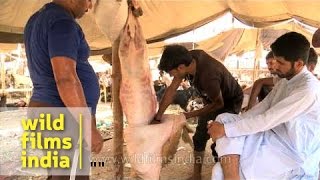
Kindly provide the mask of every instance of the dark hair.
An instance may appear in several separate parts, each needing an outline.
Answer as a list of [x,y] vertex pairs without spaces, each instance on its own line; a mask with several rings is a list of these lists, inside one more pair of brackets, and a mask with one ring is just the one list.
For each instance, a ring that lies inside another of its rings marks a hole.
[[308,60],[307,64],[309,65],[310,63],[314,63],[316,66],[317,63],[318,55],[315,50],[314,48],[310,48]]
[[305,65],[308,59],[310,47],[310,44],[304,35],[301,34],[296,32],[290,32],[280,36],[273,44],[272,42],[271,48],[274,55],[274,56],[278,56],[283,57],[286,61],[295,62],[299,60],[297,59],[301,59]]
[[266,61],[267,60],[271,58],[274,58],[273,53],[271,50],[267,55],[266,57]]
[[192,61],[192,57],[188,50],[183,46],[179,45],[169,45],[165,47],[159,63],[158,68],[160,70],[162,70],[168,73],[170,71],[176,68],[180,65],[183,64],[187,66],[189,66]]

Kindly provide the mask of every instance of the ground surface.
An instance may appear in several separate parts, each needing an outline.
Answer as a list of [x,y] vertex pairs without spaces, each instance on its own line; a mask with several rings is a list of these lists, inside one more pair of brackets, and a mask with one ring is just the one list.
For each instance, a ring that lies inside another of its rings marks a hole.
[[[8,112],[3,112],[0,121],[0,142],[1,146],[0,151],[0,170],[11,169],[14,165],[11,160],[19,160],[20,155],[9,153],[14,150],[19,142],[19,131],[20,121],[12,121],[12,116],[22,116],[14,111],[6,111]],[[192,152],[192,148],[181,140],[174,161],[163,168],[161,172],[161,180],[186,180],[191,176],[193,169]],[[101,153],[97,155],[93,155],[93,159],[96,161],[103,161],[107,163],[103,167],[93,167],[91,179],[96,180],[113,180],[114,171],[112,163],[113,151],[112,153],[113,145],[112,139],[105,142]],[[99,104],[97,112],[97,124],[104,138],[108,138],[112,137],[112,112],[110,104],[106,104]],[[205,159],[207,160],[203,167],[203,179],[206,180],[210,179],[211,175],[211,171],[213,164],[210,154],[209,145],[206,151]],[[0,180],[44,180],[47,178],[43,176],[14,176],[8,177],[0,176]],[[130,178],[130,164],[126,163],[125,165],[124,172],[125,179]],[[169,113],[179,113],[180,109],[173,105],[169,110]],[[22,170],[18,170],[20,174],[24,174]],[[125,150],[125,143],[124,148]]]
[[[12,153],[19,143],[19,133],[20,121],[13,121],[15,116],[21,117],[21,114],[17,113],[17,111],[9,111],[5,112],[0,112],[0,172],[6,169],[18,171],[23,175],[28,175],[19,169],[13,169],[14,165],[13,160],[19,160],[21,154],[16,154]],[[179,147],[173,162],[164,167],[161,172],[161,180],[187,180],[192,174],[193,169],[192,154],[192,149],[189,144],[180,141]],[[113,152],[113,142],[112,139],[105,142],[101,153],[97,155],[93,155],[93,160],[97,161],[106,162],[104,167],[93,167],[91,179],[96,180],[114,180],[114,172],[112,162]],[[110,104],[99,104],[97,115],[97,124],[104,138],[111,138],[113,130],[112,125],[112,113]],[[205,163],[203,167],[202,180],[211,180],[211,171],[213,164],[210,153],[209,142],[208,144],[205,156]],[[43,176],[32,176],[14,176],[8,177],[0,176],[0,180],[44,180],[47,178]],[[124,179],[129,179],[130,175],[130,164],[125,164],[124,173]],[[182,110],[175,106],[170,106],[169,113],[178,113]],[[195,124],[191,127],[195,128]],[[124,149],[126,147],[124,143]]]

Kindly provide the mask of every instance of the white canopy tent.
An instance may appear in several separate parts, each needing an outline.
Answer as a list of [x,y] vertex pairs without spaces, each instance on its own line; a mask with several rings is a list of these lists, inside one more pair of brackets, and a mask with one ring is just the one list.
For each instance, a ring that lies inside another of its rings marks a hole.
[[[264,27],[293,18],[299,21],[315,27],[320,27],[320,15],[319,11],[320,5],[320,1],[316,0],[309,0],[307,4],[305,1],[289,0],[273,0],[269,1],[257,0],[246,0],[242,1],[234,0],[228,0],[224,1],[218,0],[202,0],[198,1],[192,0],[177,0],[173,1],[157,0],[138,0],[144,13],[140,20],[145,36],[149,43],[156,42],[187,32],[207,23],[219,17],[227,12],[231,12],[234,17],[250,26],[259,27]],[[92,12],[80,20],[81,25],[89,42],[93,54],[106,54],[111,53],[111,42],[104,34],[108,35],[111,39],[115,37],[125,22],[127,15],[127,5],[125,0],[95,0]],[[23,42],[22,33],[27,20],[33,13],[46,3],[50,2],[50,0],[0,0],[0,42],[11,43]]]

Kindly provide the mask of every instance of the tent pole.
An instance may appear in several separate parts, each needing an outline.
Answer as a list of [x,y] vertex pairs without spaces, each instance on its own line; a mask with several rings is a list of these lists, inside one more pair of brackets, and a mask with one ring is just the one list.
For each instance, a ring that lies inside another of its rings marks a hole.
[[104,97],[104,101],[106,105],[107,103],[107,91],[106,86],[107,85],[103,84],[103,92],[105,96]]
[[123,142],[124,144],[123,135],[123,113],[119,98],[120,90],[121,72],[120,65],[120,61],[118,52],[120,40],[120,38],[119,38],[113,42],[112,47],[112,95],[113,107],[112,105],[113,113],[113,124],[114,128],[113,143],[114,165],[114,170],[115,174],[114,175],[115,179],[120,180],[124,179],[123,178]]
[[256,44],[255,55],[254,64],[253,77],[253,81],[254,83],[259,76],[260,65],[260,61],[262,54],[263,49],[262,47],[262,43],[260,39],[261,29],[259,28],[258,27],[257,32]]
[[6,88],[5,85],[5,60],[6,56],[4,54],[0,54],[0,58],[1,62],[0,61],[1,65],[0,67],[1,75],[1,91],[3,94]]

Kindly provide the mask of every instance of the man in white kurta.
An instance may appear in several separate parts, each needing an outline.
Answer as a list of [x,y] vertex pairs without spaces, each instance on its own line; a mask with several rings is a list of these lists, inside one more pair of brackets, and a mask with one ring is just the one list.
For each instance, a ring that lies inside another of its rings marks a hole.
[[[300,71],[288,80],[284,78],[276,85],[271,93],[259,104],[247,112],[241,115],[237,115],[225,113],[217,117],[216,121],[223,124],[224,132],[223,136],[217,135],[219,123],[213,123],[210,127],[208,132],[217,143],[216,150],[221,158],[227,155],[240,155],[239,166],[240,179],[313,179],[318,180],[320,153],[320,83],[313,74],[309,72],[304,65]],[[212,180],[222,179],[223,175],[220,163],[217,163],[213,169]]]

